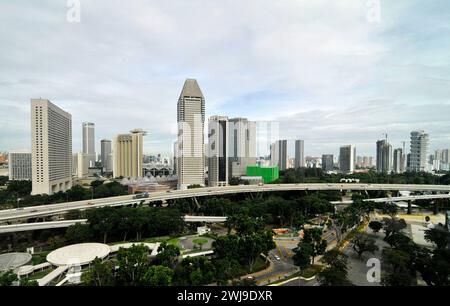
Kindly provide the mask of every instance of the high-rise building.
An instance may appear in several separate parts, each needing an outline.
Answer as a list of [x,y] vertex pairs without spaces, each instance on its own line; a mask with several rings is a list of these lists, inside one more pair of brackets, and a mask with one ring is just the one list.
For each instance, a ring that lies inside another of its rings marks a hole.
[[209,118],[208,135],[208,146],[209,150],[208,159],[208,178],[209,186],[213,187],[222,186],[228,186],[228,173],[229,169],[228,164],[228,117],[224,116],[213,116]]
[[332,154],[324,154],[326,155],[322,155],[322,167],[323,171],[328,172],[328,171],[332,171],[334,168],[334,158]]
[[228,138],[229,174],[230,177],[236,177],[245,176],[247,172],[247,167],[256,165],[256,122],[250,121],[246,118],[233,118],[228,121],[229,129]]
[[295,143],[295,169],[297,169],[305,166],[304,144],[304,141],[302,140],[296,140]]
[[429,135],[422,131],[411,131],[410,158],[410,163],[409,170],[414,172],[423,171],[427,171],[427,159],[429,148]]
[[113,173],[113,177],[124,177],[137,178],[143,176],[143,137],[147,133],[141,129],[134,129],[128,134],[121,134],[116,136],[114,140],[114,149],[113,154],[114,158]]
[[88,155],[87,156],[89,162],[88,166],[91,167],[95,167],[96,156],[95,149],[95,124],[93,123],[87,122],[83,122],[82,125],[83,148],[82,154]]
[[80,178],[85,178],[89,173],[89,168],[90,160],[88,155],[81,152],[79,153],[74,154],[72,165],[72,172],[75,177]]
[[350,173],[354,172],[355,168],[356,160],[356,147],[353,145],[348,145],[344,146],[341,146],[340,148],[339,163],[339,167],[342,173]]
[[178,101],[177,106],[178,138],[177,162],[178,188],[185,189],[191,185],[199,185],[204,186],[205,182],[204,170],[205,172],[204,135],[205,109],[205,100],[196,79],[186,79]]
[[288,157],[287,154],[287,140],[279,140],[272,144],[271,151],[271,162],[272,166],[278,166],[279,170],[284,172],[287,168]]
[[72,126],[71,115],[46,99],[31,99],[31,106],[32,158],[32,195],[43,194],[52,194],[61,191],[66,191],[72,187],[72,171],[71,167],[72,161]]
[[112,172],[113,166],[111,162],[109,157],[112,152],[112,144],[111,140],[106,139],[102,139],[104,140],[101,140],[101,162],[103,170],[103,171],[107,173]]
[[443,158],[441,157],[443,157],[442,152],[442,150],[438,149],[439,150],[435,150],[434,156],[434,160],[441,161],[442,161]]
[[449,150],[450,149],[443,149],[442,152],[442,162],[445,164],[449,164],[450,159]]
[[405,168],[404,163],[404,159],[405,159],[403,151],[403,149],[399,148],[398,148],[394,150],[393,157],[393,171],[396,173],[403,173]]
[[392,171],[392,147],[386,139],[382,140],[377,141],[376,145],[377,149],[376,161],[377,167],[377,171],[380,172],[388,173],[388,172]]
[[31,152],[27,151],[10,151],[8,160],[9,174],[9,180],[32,180],[32,161],[31,163],[32,157]]

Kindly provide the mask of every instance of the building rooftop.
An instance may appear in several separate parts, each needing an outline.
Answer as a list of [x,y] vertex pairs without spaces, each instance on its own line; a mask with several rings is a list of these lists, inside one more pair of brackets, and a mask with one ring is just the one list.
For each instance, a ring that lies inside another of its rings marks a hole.
[[194,79],[186,79],[182,91],[180,95],[180,98],[185,97],[198,97],[204,99],[204,97],[200,88],[196,80]]

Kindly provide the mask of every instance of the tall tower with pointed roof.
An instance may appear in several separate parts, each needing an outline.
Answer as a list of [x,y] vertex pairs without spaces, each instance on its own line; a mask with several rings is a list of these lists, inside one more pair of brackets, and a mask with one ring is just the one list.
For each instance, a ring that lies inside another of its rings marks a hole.
[[205,185],[205,180],[204,136],[205,108],[205,100],[196,79],[187,79],[185,82],[177,104],[178,140],[177,161],[178,189],[185,189],[191,185]]

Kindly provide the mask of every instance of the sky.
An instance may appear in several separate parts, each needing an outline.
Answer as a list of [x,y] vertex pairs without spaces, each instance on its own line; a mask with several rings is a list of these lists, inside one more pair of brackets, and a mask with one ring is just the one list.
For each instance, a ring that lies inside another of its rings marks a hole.
[[[100,140],[137,128],[146,130],[144,153],[170,155],[175,138],[177,101],[185,79],[196,78],[206,99],[206,115],[226,115],[230,117],[247,117],[251,120],[271,120],[279,122],[281,138],[289,140],[292,154],[294,139],[304,139],[306,155],[337,154],[341,145],[356,144],[358,155],[375,155],[375,142],[387,133],[393,147],[402,147],[401,141],[409,141],[409,132],[422,129],[430,134],[431,150],[450,147],[450,7],[447,0],[420,1],[410,0],[313,0],[245,0],[128,0],[12,1],[0,0],[0,151],[30,148],[30,99],[42,97],[48,99],[72,114],[73,152],[80,152],[81,146],[82,121],[94,122],[96,126],[96,147],[100,151]],[[79,15],[73,13],[77,7],[76,2],[80,3]]]

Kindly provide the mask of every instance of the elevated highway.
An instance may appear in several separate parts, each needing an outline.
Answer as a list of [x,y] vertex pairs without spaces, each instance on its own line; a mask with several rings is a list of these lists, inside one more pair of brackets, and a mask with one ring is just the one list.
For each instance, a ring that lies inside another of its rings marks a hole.
[[[27,231],[40,230],[44,229],[65,228],[69,227],[76,224],[84,224],[89,220],[85,219],[79,219],[77,220],[64,220],[60,221],[40,222],[21,223],[17,224],[5,225],[0,225],[0,234],[7,233]],[[183,218],[185,222],[192,223],[196,222],[217,223],[222,223],[226,221],[228,217],[218,216],[191,216],[187,215]]]
[[145,205],[157,201],[161,201],[175,199],[225,195],[229,194],[289,191],[314,191],[337,190],[370,191],[400,191],[427,192],[450,193],[450,186],[446,185],[416,185],[394,184],[375,184],[345,183],[329,184],[325,183],[323,184],[271,184],[260,186],[254,185],[219,187],[211,187],[182,190],[172,190],[164,192],[155,192],[150,194],[148,198],[140,199],[134,199],[132,195],[123,196],[56,204],[27,207],[19,209],[0,210],[0,222],[55,215],[75,210],[84,210],[88,209],[108,206],[113,207],[117,206],[140,205]]

